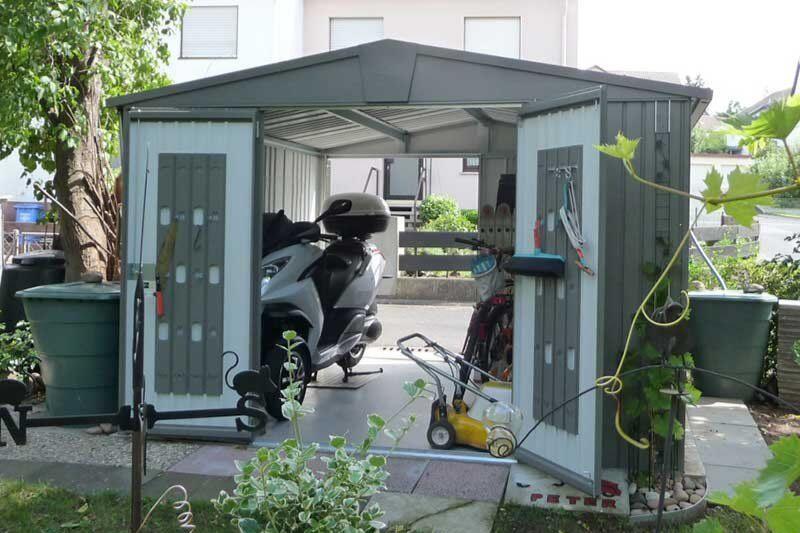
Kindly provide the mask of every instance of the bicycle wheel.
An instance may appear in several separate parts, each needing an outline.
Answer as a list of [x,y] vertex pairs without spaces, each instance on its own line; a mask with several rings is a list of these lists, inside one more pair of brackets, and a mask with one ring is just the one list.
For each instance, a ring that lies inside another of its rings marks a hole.
[[494,307],[488,319],[488,328],[486,344],[486,357],[488,361],[488,371],[498,377],[512,364],[513,348],[513,304],[507,303]]

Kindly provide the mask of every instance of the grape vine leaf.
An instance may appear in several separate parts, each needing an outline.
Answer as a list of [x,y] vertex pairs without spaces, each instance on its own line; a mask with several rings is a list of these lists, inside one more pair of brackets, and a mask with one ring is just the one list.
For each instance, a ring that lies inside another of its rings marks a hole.
[[[722,197],[722,188],[723,176],[717,171],[716,167],[712,166],[711,170],[708,172],[704,181],[706,189],[702,191],[702,196],[707,200],[713,198],[718,198]],[[719,209],[723,205],[719,204],[707,204],[707,212],[710,213]]]
[[770,447],[773,456],[767,463],[766,467],[760,472],[756,489],[758,504],[764,506],[775,504],[784,496],[786,489],[794,483],[800,476],[800,437],[794,435],[779,440]]
[[742,131],[748,136],[756,138],[767,138],[784,140],[791,134],[800,121],[800,93],[777,102],[763,112],[749,124],[742,127]]
[[768,508],[765,513],[765,519],[769,528],[772,533],[795,533],[800,531],[800,501],[800,497],[787,490],[781,499],[773,505]]
[[756,480],[749,481],[740,483],[734,486],[734,490],[733,497],[722,491],[713,492],[708,499],[713,503],[727,506],[738,512],[752,516],[760,519],[764,519],[764,511],[758,506],[756,490]]
[[616,137],[616,144],[611,144],[595,145],[595,149],[612,157],[627,161],[633,160],[640,139],[629,139],[619,131]]

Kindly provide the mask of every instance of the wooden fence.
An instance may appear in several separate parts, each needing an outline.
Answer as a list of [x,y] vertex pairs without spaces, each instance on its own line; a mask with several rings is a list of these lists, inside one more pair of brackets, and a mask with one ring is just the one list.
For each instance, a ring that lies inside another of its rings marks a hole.
[[[438,232],[416,231],[404,231],[399,233],[399,246],[402,252],[399,257],[399,270],[408,272],[431,271],[469,271],[474,254],[443,254],[441,249],[469,249],[468,245],[455,242],[455,238],[466,239],[474,239],[478,237],[477,232]],[[438,250],[434,251],[428,250],[432,248]]]

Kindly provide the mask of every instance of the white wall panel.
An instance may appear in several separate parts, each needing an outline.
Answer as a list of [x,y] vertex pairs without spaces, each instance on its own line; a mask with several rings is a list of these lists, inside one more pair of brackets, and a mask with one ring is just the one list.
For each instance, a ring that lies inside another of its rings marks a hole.
[[[139,263],[139,238],[143,215],[145,219],[142,254],[142,262],[152,270],[157,258],[157,237],[158,154],[163,153],[226,153],[226,203],[224,290],[225,313],[223,326],[225,350],[235,351],[241,357],[236,371],[249,368],[250,354],[252,269],[251,265],[254,125],[248,122],[134,122],[130,126],[127,213],[127,256],[130,263]],[[153,279],[144,279],[152,287],[145,290],[145,326],[144,361],[146,381],[148,387],[146,400],[160,410],[235,407],[239,395],[225,386],[221,395],[196,395],[156,394],[152,386],[155,382],[154,356],[155,352],[156,309]],[[126,294],[125,355],[125,403],[131,403],[133,306],[135,283],[128,281]],[[233,419],[215,418],[169,422],[177,426],[200,426],[233,429]],[[233,362],[227,358],[223,363],[223,371]],[[146,168],[150,169],[144,198]]]

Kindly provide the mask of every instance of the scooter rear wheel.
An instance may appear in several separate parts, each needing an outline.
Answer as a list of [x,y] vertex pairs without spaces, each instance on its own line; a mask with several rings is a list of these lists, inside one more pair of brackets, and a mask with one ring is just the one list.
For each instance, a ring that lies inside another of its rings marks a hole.
[[432,422],[429,426],[427,436],[428,441],[432,448],[437,449],[451,449],[455,443],[456,435],[455,429],[450,422],[445,419],[440,419]]
[[[267,411],[271,416],[280,421],[286,420],[282,413],[283,398],[280,392],[289,385],[289,372],[284,368],[283,363],[287,362],[287,353],[282,349],[276,346],[264,354],[263,360],[270,368],[271,380],[278,386],[274,392],[265,395],[265,406]],[[311,376],[311,359],[305,344],[300,344],[293,353],[291,361],[298,367],[294,372],[294,381],[302,383],[300,393],[296,400],[302,404],[304,399]]]

